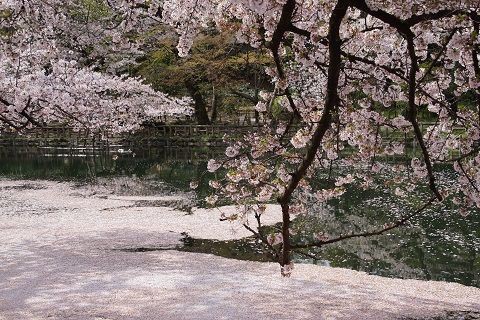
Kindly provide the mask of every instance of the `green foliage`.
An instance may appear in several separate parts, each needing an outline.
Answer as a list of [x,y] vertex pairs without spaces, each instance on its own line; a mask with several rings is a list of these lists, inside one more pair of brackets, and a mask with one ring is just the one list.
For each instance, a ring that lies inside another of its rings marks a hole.
[[[200,36],[193,47],[189,56],[185,58],[178,57],[176,47],[177,40],[175,36],[169,34],[168,30],[162,29],[159,33],[165,35],[152,45],[154,49],[148,54],[135,71],[135,74],[141,76],[156,89],[174,95],[185,95],[190,94],[186,86],[186,82],[194,83],[207,103],[212,103],[214,95],[219,107],[219,112],[233,114],[240,109],[251,109],[254,104],[252,99],[256,98],[259,90],[270,89],[271,84],[264,72],[266,66],[272,63],[271,58],[263,52],[254,51],[243,45],[237,44],[233,36],[226,33],[219,33],[214,30],[210,30]],[[249,100],[240,96],[234,93],[241,92],[253,98]]]
[[185,79],[193,79],[215,85],[228,85],[234,82],[236,84],[249,82],[253,71],[259,71],[270,63],[270,59],[265,55],[252,52],[235,43],[231,36],[224,34],[201,36],[193,48],[190,56],[186,58],[179,58],[175,49],[176,39],[172,37],[162,39],[157,46],[141,64],[137,71],[138,75],[145,77],[151,84],[160,88],[180,91]]
[[79,6],[72,11],[72,16],[80,21],[86,22],[92,20],[100,20],[110,16],[111,12],[110,8],[106,5],[104,1],[94,0],[79,0]]

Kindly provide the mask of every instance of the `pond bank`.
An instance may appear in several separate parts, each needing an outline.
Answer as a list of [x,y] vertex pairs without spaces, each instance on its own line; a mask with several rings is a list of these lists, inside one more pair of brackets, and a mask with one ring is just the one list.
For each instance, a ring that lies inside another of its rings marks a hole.
[[[0,320],[30,319],[285,319],[406,319],[440,316],[448,311],[480,311],[480,289],[452,283],[384,278],[351,270],[303,264],[297,264],[293,276],[288,279],[280,278],[278,264],[235,260],[204,254],[164,250],[145,252],[130,252],[120,249],[146,247],[170,249],[181,244],[182,232],[198,238],[227,240],[248,236],[248,232],[239,226],[219,221],[219,210],[193,209],[191,214],[168,207],[168,203],[188,202],[189,193],[172,196],[114,195],[104,188],[78,187],[71,183],[0,180],[0,262]],[[267,215],[270,224],[279,221],[280,214],[275,206],[270,206]]]

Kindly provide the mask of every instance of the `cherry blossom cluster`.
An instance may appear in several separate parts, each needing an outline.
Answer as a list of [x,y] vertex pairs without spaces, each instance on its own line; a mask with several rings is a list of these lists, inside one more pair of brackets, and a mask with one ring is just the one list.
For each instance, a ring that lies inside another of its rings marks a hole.
[[[141,42],[134,36],[149,25],[148,21],[143,21],[148,15],[140,5],[140,1],[91,1],[77,0],[65,1],[51,0],[39,1],[28,0],[24,1],[3,1],[0,5],[0,128],[20,130],[28,127],[54,123],[95,131],[106,129],[114,131],[127,131],[136,129],[146,120],[166,115],[173,116],[191,113],[190,100],[172,98],[154,90],[139,79],[120,75],[129,63],[140,54]],[[156,9],[152,3],[151,9]]]

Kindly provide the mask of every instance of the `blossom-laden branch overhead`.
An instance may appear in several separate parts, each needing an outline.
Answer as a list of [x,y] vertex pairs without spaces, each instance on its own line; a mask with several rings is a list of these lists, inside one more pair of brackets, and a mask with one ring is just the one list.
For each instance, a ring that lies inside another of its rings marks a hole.
[[[224,161],[215,161],[214,171],[223,168],[227,171],[225,179],[211,182],[216,191],[214,199],[226,197],[239,204],[263,203],[277,201],[283,209],[282,252],[279,259],[285,274],[290,272],[289,249],[297,247],[289,240],[291,215],[305,213],[310,202],[323,202],[343,194],[350,183],[367,189],[375,185],[374,173],[390,174],[394,183],[390,186],[393,195],[403,197],[418,190],[423,182],[429,190],[425,196],[429,203],[449,198],[465,208],[480,207],[480,157],[478,146],[480,139],[479,1],[421,0],[395,1],[385,0],[334,0],[324,1],[292,0],[275,1],[187,0],[166,0],[163,9],[164,20],[177,29],[180,38],[178,49],[181,54],[187,54],[196,34],[207,26],[235,32],[238,41],[270,51],[273,67],[266,70],[275,85],[274,92],[262,92],[255,110],[262,113],[270,125],[261,132],[251,133],[241,140],[234,141]],[[439,185],[435,164],[455,161],[458,183],[447,189]],[[410,157],[409,165],[385,166],[380,160],[393,155]],[[334,163],[341,173],[337,178],[322,176],[322,172],[331,172]],[[420,152],[412,156],[407,153],[411,141],[418,145]],[[420,114],[427,115],[431,124],[423,126]],[[387,132],[410,139],[388,139]],[[404,191],[403,185],[413,186]]]
[[141,43],[136,35],[145,30],[152,22],[146,19],[149,13],[143,13],[144,9],[134,6],[128,1],[114,1],[80,0],[60,1],[56,0],[28,1],[3,1],[0,5],[0,129],[7,128],[19,130],[29,127],[52,123],[66,124],[75,128],[96,131],[104,129],[115,131],[127,131],[136,129],[146,120],[163,116],[177,116],[191,113],[190,100],[173,98],[154,90],[140,79],[126,76],[124,71],[141,53]]

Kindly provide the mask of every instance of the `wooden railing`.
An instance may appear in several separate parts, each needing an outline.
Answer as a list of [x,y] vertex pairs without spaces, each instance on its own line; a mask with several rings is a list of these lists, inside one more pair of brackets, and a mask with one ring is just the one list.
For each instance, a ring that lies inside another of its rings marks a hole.
[[134,135],[145,136],[152,137],[150,136],[173,137],[186,137],[209,136],[213,138],[216,136],[221,137],[226,134],[232,134],[239,135],[254,131],[261,129],[264,125],[220,125],[216,124],[210,125],[195,125],[161,125],[160,126],[144,128]]
[[79,150],[83,147],[114,150],[121,148],[143,147],[192,146],[220,146],[224,145],[223,139],[225,135],[241,136],[246,133],[259,130],[263,125],[221,125],[217,124],[209,125],[181,124],[183,125],[171,124],[141,128],[137,132],[117,134],[107,131],[93,133],[86,131],[75,131],[70,128],[60,127],[52,127],[34,128],[20,134],[16,132],[4,132],[0,134],[0,147],[21,147],[25,146],[38,147],[46,149],[53,147],[59,150],[72,148]]
[[[153,147],[178,146],[222,146],[224,136],[229,135],[235,137],[239,137],[249,132],[257,131],[265,126],[261,124],[238,125],[224,124],[201,125],[191,124],[166,124],[146,127],[136,132],[130,133],[116,134],[106,131],[94,133],[83,131],[75,131],[70,128],[60,127],[51,127],[35,128],[21,134],[14,132],[4,132],[0,134],[0,146],[18,146],[56,147],[57,149],[74,147],[78,149],[84,147],[102,149],[129,148],[146,146]],[[412,133],[402,134],[397,130],[392,130],[386,127],[379,132],[385,142],[392,141],[405,142],[415,150],[417,143]],[[421,123],[422,132],[426,132],[426,127],[432,125],[431,123]],[[292,134],[296,131],[294,127]]]

